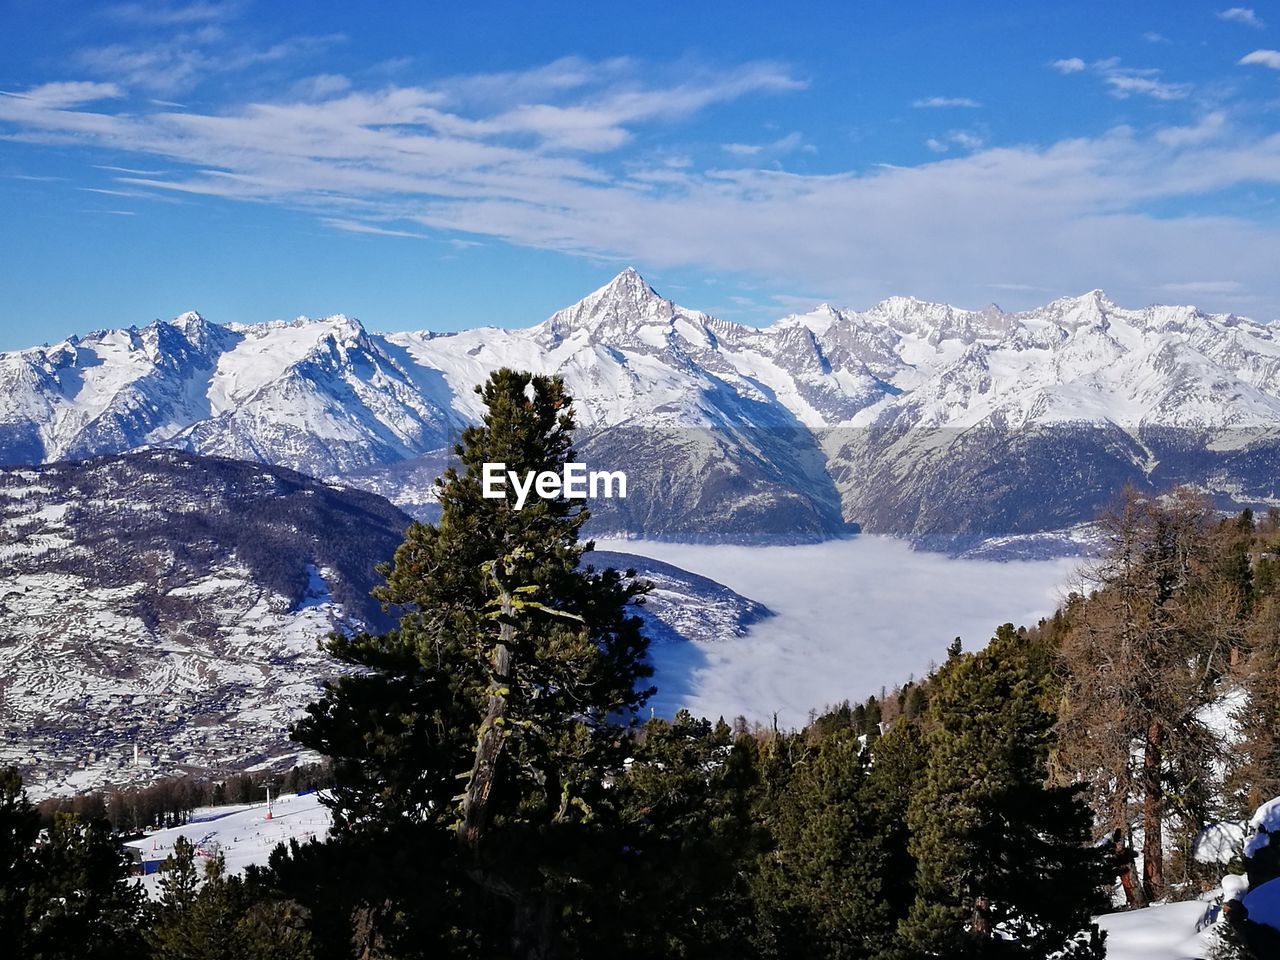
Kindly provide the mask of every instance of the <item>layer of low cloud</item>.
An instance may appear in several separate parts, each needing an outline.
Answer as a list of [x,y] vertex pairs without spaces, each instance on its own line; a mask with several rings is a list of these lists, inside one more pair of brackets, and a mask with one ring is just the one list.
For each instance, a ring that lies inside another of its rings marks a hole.
[[701,546],[625,541],[599,544],[603,548],[655,558],[709,577],[770,608],[776,614],[752,626],[746,635],[711,644],[668,644],[653,647],[658,692],[652,707],[665,716],[684,706],[698,715],[770,721],[775,710],[783,726],[802,726],[810,711],[848,699],[857,701],[913,678],[920,678],[945,657],[946,645],[958,634],[969,651],[983,647],[1001,622],[1030,625],[1057,608],[1069,588],[1078,585],[1076,560],[1004,563],[951,559],[939,554],[916,552],[899,539],[865,536],[818,545],[786,547]]

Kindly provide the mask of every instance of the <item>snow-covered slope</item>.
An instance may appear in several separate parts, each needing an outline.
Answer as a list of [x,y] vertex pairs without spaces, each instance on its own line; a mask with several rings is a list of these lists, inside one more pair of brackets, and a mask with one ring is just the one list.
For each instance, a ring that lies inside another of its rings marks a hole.
[[[299,749],[288,740],[287,728],[339,667],[318,645],[334,629],[384,628],[393,622],[368,592],[380,580],[374,567],[390,559],[411,520],[389,502],[366,492],[334,487],[284,468],[159,450],[34,467],[0,469],[0,764],[17,763],[34,797],[188,770],[234,770],[293,761]],[[650,636],[665,650],[735,638],[770,611],[712,581],[642,557],[588,553],[592,565],[636,568],[657,587],[643,611]]]
[[297,754],[283,733],[335,668],[317,644],[329,631],[383,625],[385,615],[367,593],[376,581],[374,564],[390,558],[410,519],[378,496],[335,488],[282,468],[158,451],[41,467],[0,470],[0,763],[18,762],[34,795],[199,768],[239,769]]
[[197,857],[203,859],[222,855],[228,875],[240,875],[251,865],[265,866],[277,845],[293,842],[324,841],[332,824],[332,816],[317,792],[303,794],[286,794],[273,799],[269,820],[266,802],[197,809],[188,823],[148,833],[126,845],[137,851],[138,860],[144,871],[142,886],[153,897],[158,896],[161,874],[155,871],[155,864],[172,855],[174,843],[183,836],[195,846]]
[[1014,315],[992,306],[976,312],[896,296],[862,312],[824,306],[761,328],[738,325],[675,305],[629,269],[584,300],[527,329],[372,335],[348,317],[221,327],[192,314],[141,329],[99,332],[51,346],[0,355],[0,462],[27,463],[160,445],[274,463],[377,490],[414,509],[430,505],[429,478],[451,436],[481,413],[472,387],[501,365],[561,374],[577,401],[584,457],[604,467],[624,466],[636,474],[629,500],[600,505],[598,528],[677,537],[833,534],[849,521],[879,532],[1001,535],[1062,527],[1087,518],[1124,482],[1162,486],[1189,480],[1242,503],[1274,500],[1280,433],[1280,334],[1275,327],[1183,306],[1118,307],[1097,290]]

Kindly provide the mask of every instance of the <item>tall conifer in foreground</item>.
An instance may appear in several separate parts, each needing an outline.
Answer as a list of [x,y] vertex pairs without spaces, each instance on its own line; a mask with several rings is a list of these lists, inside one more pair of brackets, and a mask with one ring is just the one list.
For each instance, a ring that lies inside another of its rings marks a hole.
[[588,511],[578,502],[533,498],[519,511],[511,500],[482,497],[482,464],[498,461],[516,473],[554,471],[572,459],[573,412],[561,380],[503,369],[478,388],[487,409],[481,425],[466,429],[455,451],[460,463],[437,482],[442,515],[436,524],[414,524],[388,569],[377,597],[403,612],[398,628],[382,636],[332,637],[329,648],[336,657],[363,670],[334,682],[295,730],[299,741],[334,758],[334,813],[340,829],[425,829],[437,866],[470,888],[463,900],[485,904],[488,930],[510,929],[506,956],[550,956],[567,906],[583,885],[573,866],[574,855],[588,847],[591,828],[609,802],[606,782],[624,759],[625,739],[617,720],[640,706],[651,692],[638,686],[652,671],[645,662],[647,642],[628,606],[644,587],[614,570],[597,572],[579,563],[591,545],[578,541]]

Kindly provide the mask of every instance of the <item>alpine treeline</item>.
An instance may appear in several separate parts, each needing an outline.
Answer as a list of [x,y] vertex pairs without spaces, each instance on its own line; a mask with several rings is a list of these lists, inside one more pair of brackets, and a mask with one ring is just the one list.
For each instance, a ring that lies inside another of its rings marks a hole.
[[[327,649],[351,669],[332,682],[293,731],[297,742],[328,757],[333,828],[328,841],[277,847],[267,865],[232,878],[216,856],[199,876],[189,844],[178,844],[163,873],[159,901],[146,902],[125,879],[128,865],[91,809],[59,814],[44,834],[14,771],[0,777],[0,938],[15,958],[116,957],[302,960],[448,958],[667,960],[923,960],[927,958],[1103,958],[1106,943],[1091,917],[1107,909],[1118,878],[1137,903],[1190,890],[1196,878],[1187,838],[1210,819],[1280,791],[1278,571],[1270,551],[1278,519],[1223,521],[1197,497],[1146,498],[1131,490],[1105,524],[1113,541],[1107,560],[1054,617],[1028,630],[1005,624],[980,652],[965,653],[957,640],[931,676],[861,704],[833,707],[797,732],[692,718],[636,720],[650,694],[646,639],[635,611],[648,589],[631,571],[595,570],[579,533],[587,515],[581,503],[536,498],[517,511],[511,501],[482,496],[481,465],[500,461],[519,473],[555,471],[572,458],[573,404],[560,380],[501,369],[479,389],[488,412],[456,447],[457,464],[439,480],[440,520],[411,527],[375,595],[399,620],[387,633],[330,637]],[[1245,746],[1227,762],[1211,714],[1235,695]],[[1148,838],[1138,858],[1133,834]]]

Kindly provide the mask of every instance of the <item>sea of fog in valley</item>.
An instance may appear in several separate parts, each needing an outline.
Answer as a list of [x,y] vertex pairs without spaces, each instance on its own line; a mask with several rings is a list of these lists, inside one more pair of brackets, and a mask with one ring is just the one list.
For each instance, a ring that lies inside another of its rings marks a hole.
[[969,650],[985,645],[998,623],[1031,624],[1054,610],[1078,577],[1081,559],[995,562],[916,551],[899,538],[864,536],[815,544],[790,546],[695,545],[633,540],[598,541],[598,548],[647,556],[708,577],[770,608],[776,614],[753,625],[745,635],[711,643],[663,643],[652,648],[658,694],[649,703],[657,715],[669,715],[684,706],[697,715],[767,721],[775,711],[782,726],[803,725],[811,709],[848,699],[856,701],[913,677],[919,677],[944,658],[947,644],[958,635]]

